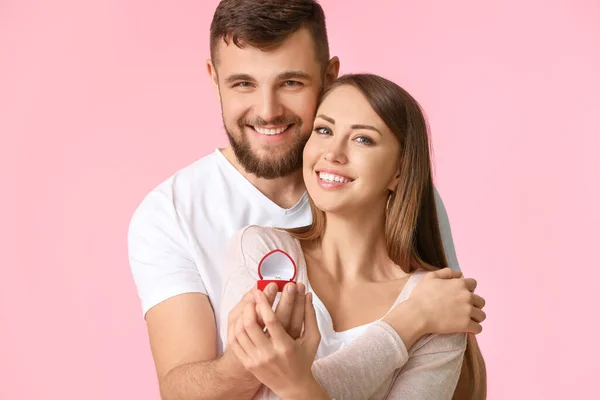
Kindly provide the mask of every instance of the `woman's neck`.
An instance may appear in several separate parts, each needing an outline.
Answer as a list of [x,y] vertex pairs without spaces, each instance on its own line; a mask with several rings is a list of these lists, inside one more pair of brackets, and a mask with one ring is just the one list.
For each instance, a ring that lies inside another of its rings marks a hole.
[[398,270],[404,276],[400,268],[394,268],[394,264],[389,258],[386,247],[385,230],[385,214],[380,210],[372,209],[362,213],[354,213],[347,215],[326,214],[326,226],[320,245],[313,254],[320,268],[324,269],[336,281],[342,283],[346,280],[350,282],[369,281],[379,281],[399,278]]

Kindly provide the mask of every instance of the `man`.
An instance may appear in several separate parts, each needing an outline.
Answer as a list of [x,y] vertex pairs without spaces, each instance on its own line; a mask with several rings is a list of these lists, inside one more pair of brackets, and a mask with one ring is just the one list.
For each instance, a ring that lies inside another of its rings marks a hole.
[[[229,350],[224,352],[217,336],[220,297],[223,284],[222,267],[227,245],[234,232],[249,224],[283,227],[296,227],[310,224],[311,217],[301,173],[302,149],[310,134],[320,92],[338,76],[339,60],[335,57],[330,59],[323,10],[314,0],[222,0],[215,12],[210,31],[211,58],[207,63],[208,72],[221,105],[223,121],[231,146],[216,151],[179,171],[148,194],[132,217],[129,234],[130,264],[142,303],[162,395],[166,399],[250,399],[261,385],[239,362]],[[298,329],[290,325],[291,314],[303,305],[302,287],[282,294],[276,313],[283,326],[290,331]],[[450,266],[458,270],[449,224],[441,200],[437,197],[441,231]],[[456,321],[444,321],[428,333],[472,331],[478,334],[483,317],[468,326],[459,325]],[[442,279],[431,279],[431,291],[450,290]],[[230,326],[239,314],[239,308],[233,310],[229,317]],[[411,321],[415,313],[406,312],[406,320]],[[431,315],[442,321],[443,315]]]

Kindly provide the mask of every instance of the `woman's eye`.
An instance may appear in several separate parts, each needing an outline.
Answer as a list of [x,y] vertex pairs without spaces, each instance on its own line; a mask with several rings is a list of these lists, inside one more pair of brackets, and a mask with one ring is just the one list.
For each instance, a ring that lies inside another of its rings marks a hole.
[[362,144],[369,145],[373,144],[374,142],[369,138],[365,136],[360,136],[356,138],[355,139],[355,140]]
[[331,133],[332,132],[328,129],[330,128],[322,127],[318,127],[314,129],[314,133],[315,132],[322,135],[330,135]]

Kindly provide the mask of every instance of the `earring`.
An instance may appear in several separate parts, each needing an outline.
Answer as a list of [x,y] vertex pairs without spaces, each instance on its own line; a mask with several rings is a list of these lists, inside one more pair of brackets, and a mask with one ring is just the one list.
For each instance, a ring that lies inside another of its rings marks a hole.
[[389,209],[390,201],[394,192],[390,191],[386,204],[386,213],[389,213]]

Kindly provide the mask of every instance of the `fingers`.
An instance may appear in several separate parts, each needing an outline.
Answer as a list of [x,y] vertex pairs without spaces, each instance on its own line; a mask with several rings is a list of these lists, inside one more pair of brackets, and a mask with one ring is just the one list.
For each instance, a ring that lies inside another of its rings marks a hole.
[[467,331],[467,333],[478,334],[482,332],[482,328],[481,324],[480,324],[475,321],[471,320],[471,321],[468,326]]
[[305,297],[304,305],[305,309],[304,315],[305,313],[304,331],[303,335],[307,343],[316,351],[321,340],[321,336],[319,330],[317,321],[316,314],[312,301],[312,293],[308,293]]
[[[275,283],[269,283],[263,291],[265,295],[270,306],[272,307],[278,293],[277,286]],[[263,329],[265,325],[261,315],[257,312],[257,324]],[[255,289],[251,294],[253,303],[255,300],[254,295],[259,289]]]
[[293,309],[289,326],[288,330],[287,330],[292,339],[296,339],[301,336],[302,330],[302,326],[304,322],[305,316],[305,285],[302,283],[297,283],[297,291]]
[[253,304],[255,303],[254,294],[254,288],[246,293],[238,303],[233,307],[229,313],[228,318],[228,342],[232,342],[234,338],[235,332],[235,327],[239,317],[243,315],[245,305],[250,303]]
[[479,295],[473,294],[472,297],[472,302],[473,306],[477,308],[482,309],[485,307],[485,299]]
[[263,352],[270,348],[270,342],[263,330],[258,324],[257,321],[256,305],[252,304],[247,304],[244,311],[243,320],[243,324],[246,333],[254,345],[258,350]]
[[287,333],[280,321],[267,302],[262,293],[257,293],[256,297],[258,310],[261,313],[267,329],[276,345],[289,345],[293,340]]
[[255,357],[256,353],[255,347],[253,343],[246,332],[244,325],[244,318],[238,318],[236,322],[235,329],[235,340],[244,351],[247,356],[251,358]]
[[471,313],[471,319],[478,323],[482,323],[486,318],[486,316],[485,312],[480,309],[474,307]]
[[454,269],[448,268],[443,268],[433,272],[432,275],[433,277],[441,279],[453,279],[460,278],[463,276],[461,272],[453,270]]
[[265,293],[267,299],[270,305],[272,306],[274,302],[278,292],[277,289],[277,285],[274,283],[269,283],[265,288],[263,292],[264,293]]
[[241,346],[234,337],[234,340],[228,344],[229,349],[225,351],[227,351],[230,349],[242,364],[242,365],[247,366],[250,361],[250,359]]
[[296,284],[292,282],[287,284],[284,288],[279,302],[276,308],[275,315],[282,326],[286,330],[288,330],[292,314],[294,308],[297,291]]
[[465,286],[469,291],[474,292],[477,286],[477,282],[475,279],[469,278],[465,278],[464,281]]

